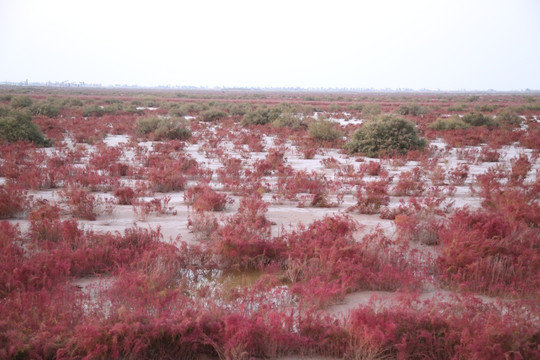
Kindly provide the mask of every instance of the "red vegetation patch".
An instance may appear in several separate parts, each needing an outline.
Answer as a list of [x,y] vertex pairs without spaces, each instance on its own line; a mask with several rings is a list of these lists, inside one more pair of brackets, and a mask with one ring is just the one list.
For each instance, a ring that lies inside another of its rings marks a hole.
[[198,185],[191,187],[185,192],[184,197],[185,201],[196,211],[222,211],[226,208],[227,204],[231,203],[232,199],[228,199],[227,194],[219,193],[214,190],[207,184],[198,184]]
[[471,212],[467,210],[459,210],[450,218],[446,227],[439,232],[440,240],[443,245],[443,251],[437,261],[438,277],[444,282],[454,287],[493,294],[519,295],[526,296],[537,296],[540,291],[540,254],[537,250],[540,246],[540,233],[538,229],[529,227],[522,221],[507,218],[503,213],[490,211]]

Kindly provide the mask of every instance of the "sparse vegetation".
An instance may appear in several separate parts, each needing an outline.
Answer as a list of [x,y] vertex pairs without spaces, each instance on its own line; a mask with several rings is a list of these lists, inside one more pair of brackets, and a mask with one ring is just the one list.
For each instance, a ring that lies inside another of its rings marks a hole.
[[[0,119],[19,120],[40,127],[58,146],[46,149],[22,136],[24,141],[0,139],[0,283],[0,359],[228,359],[314,357],[357,359],[540,359],[540,309],[539,202],[540,129],[537,96],[491,94],[478,96],[401,93],[384,94],[194,91],[63,88],[49,88],[0,90]],[[407,121],[397,115],[367,116],[358,112],[364,107],[406,113]],[[459,106],[460,111],[495,109],[487,115],[474,113],[466,120],[447,114]],[[226,116],[206,122],[202,113],[221,110]],[[34,103],[16,109],[10,101],[26,96]],[[83,107],[102,108],[103,112],[82,116]],[[60,111],[50,118],[43,104]],[[341,147],[343,137],[350,139],[346,154]],[[432,142],[426,149],[419,132]],[[429,113],[418,112],[417,105],[431,109]],[[361,155],[382,156],[370,160]]]

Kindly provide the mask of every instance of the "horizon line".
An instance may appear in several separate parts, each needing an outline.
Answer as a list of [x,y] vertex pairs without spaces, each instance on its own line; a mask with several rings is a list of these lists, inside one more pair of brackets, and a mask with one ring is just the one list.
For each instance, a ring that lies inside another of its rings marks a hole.
[[30,82],[26,81],[4,81],[0,83],[0,86],[31,87],[36,86],[40,87],[61,88],[117,89],[138,89],[161,90],[196,90],[203,91],[208,90],[231,91],[258,91],[315,92],[367,92],[374,93],[378,92],[387,93],[489,93],[540,93],[540,89],[530,89],[532,88],[499,90],[493,89],[457,89],[447,90],[423,88],[418,89],[408,88],[384,88],[340,87],[313,87],[291,86],[233,86],[217,85],[213,86],[205,85],[157,85],[119,84],[108,84],[64,81]]

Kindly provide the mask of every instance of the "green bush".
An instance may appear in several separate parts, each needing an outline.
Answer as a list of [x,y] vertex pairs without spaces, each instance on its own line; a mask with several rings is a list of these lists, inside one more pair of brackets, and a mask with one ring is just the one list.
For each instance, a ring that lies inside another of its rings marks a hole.
[[138,134],[148,135],[153,140],[171,140],[175,139],[182,140],[186,140],[190,138],[192,134],[187,125],[187,122],[184,118],[174,117],[161,118],[156,116],[151,116],[138,119],[136,125]]
[[82,101],[80,99],[74,98],[67,98],[62,101],[62,106],[60,107],[81,107],[84,105]]
[[1,116],[0,117],[0,139],[7,142],[28,141],[39,145],[50,146],[50,142],[44,135],[38,126],[32,122],[32,118],[29,114],[18,111],[13,111]]
[[210,109],[202,111],[199,116],[199,120],[206,122],[211,122],[219,120],[224,118],[227,117],[227,113],[219,109],[215,108],[210,108]]
[[341,106],[338,104],[332,104],[328,107],[328,111],[333,112],[338,112],[342,110]]
[[390,115],[383,115],[365,123],[362,127],[355,132],[350,142],[346,144],[346,149],[351,153],[362,153],[370,157],[400,154],[404,154],[410,150],[417,150],[425,148],[425,140],[419,137],[414,123],[407,120]]
[[245,104],[233,104],[230,108],[229,113],[233,116],[242,116],[246,114],[249,110],[249,105]]
[[156,116],[149,116],[144,118],[139,118],[136,123],[137,128],[137,132],[140,134],[148,134],[154,132],[158,127],[161,119]]
[[512,109],[506,108],[505,108],[497,114],[496,119],[497,122],[513,125],[517,125],[521,124],[522,120]]
[[176,104],[170,108],[168,113],[170,116],[177,117],[182,117],[188,115],[189,111],[188,113],[187,109],[180,105],[176,105]]
[[87,105],[83,107],[83,115],[84,117],[95,116],[99,117],[105,114],[105,112],[104,108],[96,105]]
[[271,108],[258,108],[252,111],[247,112],[244,116],[242,123],[244,125],[265,125],[274,121],[282,114],[282,111],[276,107]]
[[157,128],[154,133],[154,140],[188,140],[192,135],[191,130],[187,126],[187,122],[182,118],[165,118],[160,121]]
[[405,115],[420,116],[429,113],[430,111],[428,108],[420,106],[420,105],[416,103],[402,105],[398,108],[397,112],[401,115]]
[[455,104],[448,107],[448,111],[455,112],[461,112],[466,111],[469,109],[469,105],[462,103],[458,104]]
[[284,113],[271,123],[276,127],[287,127],[292,129],[296,129],[305,128],[306,126],[304,122],[297,116],[291,113],[286,112],[288,113]]
[[471,126],[497,126],[497,123],[491,117],[483,115],[482,113],[478,112],[470,112],[462,117],[463,121]]
[[13,97],[12,95],[8,94],[3,94],[1,95],[0,96],[0,101],[11,101]]
[[10,103],[11,107],[17,109],[30,107],[33,103],[32,99],[27,96],[19,96],[13,98]]
[[475,106],[475,110],[481,112],[491,112],[495,110],[499,106],[495,105],[486,104],[483,104]]
[[11,111],[9,107],[0,105],[0,117],[3,117],[9,115]]
[[58,116],[61,107],[52,102],[47,101],[43,102],[40,102],[35,104],[30,107],[30,112],[34,115],[44,115],[51,118]]
[[380,114],[381,113],[381,109],[379,104],[364,104],[362,110],[362,116],[367,117],[372,117]]
[[318,120],[309,124],[308,131],[309,136],[319,141],[333,141],[340,138],[344,135],[335,129],[335,124],[328,120]]
[[357,111],[361,112],[363,109],[363,105],[361,104],[351,104],[347,106],[347,109],[350,110]]
[[429,128],[436,130],[445,130],[464,129],[468,128],[469,124],[465,123],[459,116],[455,115],[447,118],[438,118],[435,122],[430,124]]

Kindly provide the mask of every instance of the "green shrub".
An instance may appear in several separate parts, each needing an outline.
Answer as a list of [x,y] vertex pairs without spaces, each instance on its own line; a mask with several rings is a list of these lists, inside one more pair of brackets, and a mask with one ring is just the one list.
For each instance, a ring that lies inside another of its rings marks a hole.
[[216,121],[221,119],[227,117],[227,113],[219,109],[215,108],[211,108],[200,113],[199,118],[201,121],[208,122]]
[[469,124],[465,123],[459,116],[455,115],[447,118],[438,118],[435,122],[430,124],[429,128],[436,130],[445,130],[464,129],[468,128]]
[[60,107],[54,103],[52,102],[44,101],[46,102],[40,102],[35,104],[30,107],[30,112],[34,115],[44,115],[51,118],[58,116],[58,115],[60,111]]
[[480,104],[482,105],[477,105],[475,108],[476,111],[483,112],[491,112],[495,110],[498,106],[494,105],[486,104]]
[[271,108],[258,108],[245,114],[241,124],[245,125],[265,125],[274,121],[282,114],[281,110],[276,107]]
[[8,94],[2,94],[4,95],[0,95],[0,101],[11,101],[13,97],[12,95]]
[[191,130],[187,127],[187,123],[185,119],[181,118],[165,118],[160,120],[157,128],[154,133],[154,140],[188,140],[192,135]]
[[319,141],[333,141],[340,138],[344,135],[335,129],[335,124],[328,120],[318,120],[309,124],[308,131],[309,136]]
[[423,107],[416,103],[402,105],[398,108],[397,112],[401,115],[406,115],[419,116],[430,113],[430,109],[426,107]]
[[463,121],[471,126],[497,126],[497,123],[491,117],[483,115],[482,113],[478,112],[470,112],[462,117]]
[[380,114],[381,113],[381,109],[379,104],[364,104],[362,110],[362,116],[367,117],[372,117]]
[[158,127],[161,119],[156,116],[149,116],[144,118],[139,118],[136,123],[137,128],[137,132],[140,134],[148,134],[154,132]]
[[296,129],[305,128],[306,126],[304,122],[297,116],[291,113],[286,112],[288,113],[284,113],[275,120],[271,124],[277,127],[287,127],[292,129]]
[[328,107],[328,111],[333,112],[338,112],[342,110],[341,106],[338,104],[332,104]]
[[349,104],[347,107],[348,110],[359,111],[360,113],[363,109],[363,105],[361,104]]
[[462,103],[458,104],[455,104],[448,107],[448,111],[455,112],[461,112],[466,111],[469,109],[469,105]]
[[399,154],[404,154],[410,150],[416,150],[423,149],[425,145],[425,140],[419,137],[414,123],[407,120],[390,115],[383,115],[365,123],[362,127],[355,132],[350,142],[346,144],[346,149],[351,153],[362,153],[371,157]]
[[74,98],[67,98],[69,99],[64,99],[62,102],[62,106],[60,107],[81,107],[84,105],[82,101],[80,99]]
[[10,103],[11,107],[17,109],[30,107],[33,103],[32,99],[27,96],[19,96],[13,98]]
[[105,112],[104,108],[96,105],[87,105],[83,107],[83,115],[84,117],[95,116],[99,117],[105,114]]
[[10,108],[6,106],[1,106],[0,104],[0,117],[3,117],[8,115],[9,113],[10,115]]
[[190,138],[192,134],[187,125],[187,121],[183,118],[175,117],[171,118],[171,117],[162,118],[155,116],[150,116],[148,117],[137,119],[137,131],[139,134],[148,135],[153,140],[172,140],[176,139],[181,140],[186,140]]
[[32,118],[29,114],[18,111],[13,111],[0,117],[0,139],[10,142],[25,141],[33,142],[39,145],[50,146],[50,141],[46,139],[42,132],[37,125],[32,122]]
[[497,114],[496,119],[499,123],[504,123],[513,125],[517,125],[521,124],[522,120],[512,109],[506,108],[505,108]]
[[249,109],[248,105],[244,104],[240,105],[238,104],[234,104],[230,107],[229,113],[233,116],[242,116],[246,114],[249,110]]
[[188,115],[188,113],[187,109],[180,105],[176,104],[169,109],[169,116],[178,117],[182,117]]

